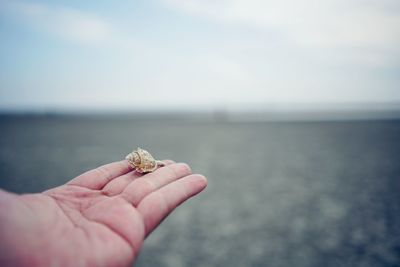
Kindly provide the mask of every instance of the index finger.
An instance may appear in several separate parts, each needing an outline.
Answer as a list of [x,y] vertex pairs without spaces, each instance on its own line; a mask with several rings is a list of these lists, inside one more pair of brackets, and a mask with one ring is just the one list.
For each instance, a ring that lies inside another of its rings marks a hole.
[[92,170],[86,172],[73,179],[66,184],[70,185],[74,185],[84,187],[95,190],[99,190],[103,188],[107,183],[114,179],[133,170],[132,169],[127,160],[123,160],[104,165]]

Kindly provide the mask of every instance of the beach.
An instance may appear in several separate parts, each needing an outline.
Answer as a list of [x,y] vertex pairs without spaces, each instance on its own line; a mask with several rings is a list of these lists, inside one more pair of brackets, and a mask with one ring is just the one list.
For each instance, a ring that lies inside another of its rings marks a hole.
[[179,118],[165,116],[43,115],[1,115],[0,120],[0,188],[18,193],[39,192],[62,184],[83,172],[106,163],[119,160],[138,146],[150,151],[157,159],[171,159],[189,164],[194,172],[204,174],[210,182],[206,191],[178,208],[145,242],[136,266],[272,266],[333,266],[400,266],[400,120],[300,121],[230,121],[221,116],[206,118],[186,116]]

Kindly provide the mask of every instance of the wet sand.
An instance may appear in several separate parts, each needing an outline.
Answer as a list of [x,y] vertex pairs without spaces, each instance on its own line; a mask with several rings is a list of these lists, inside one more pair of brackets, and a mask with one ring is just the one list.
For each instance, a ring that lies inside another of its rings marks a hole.
[[0,187],[15,192],[38,192],[63,183],[82,172],[102,164],[122,158],[136,146],[146,148],[159,158],[188,162],[194,171],[206,175],[210,182],[205,192],[182,206],[157,229],[145,243],[136,266],[326,266],[400,266],[400,120],[329,122],[229,122],[220,118],[216,120],[158,118],[154,116],[149,120],[140,117],[70,116],[0,116]]

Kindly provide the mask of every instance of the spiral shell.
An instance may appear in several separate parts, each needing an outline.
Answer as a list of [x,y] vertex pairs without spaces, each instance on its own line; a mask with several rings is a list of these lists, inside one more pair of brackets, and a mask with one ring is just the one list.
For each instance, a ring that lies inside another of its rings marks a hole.
[[145,150],[140,148],[136,148],[138,149],[134,151],[127,155],[126,158],[129,162],[133,169],[134,168],[137,172],[142,173],[151,172],[157,169],[157,162],[148,151]]

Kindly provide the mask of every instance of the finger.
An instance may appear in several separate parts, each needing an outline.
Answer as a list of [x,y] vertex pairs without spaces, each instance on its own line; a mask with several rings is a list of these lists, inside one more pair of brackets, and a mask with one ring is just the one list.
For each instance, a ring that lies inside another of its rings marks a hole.
[[145,175],[139,178],[134,180],[125,188],[121,194],[124,198],[135,206],[137,206],[142,199],[147,195],[156,190],[178,179],[186,176],[191,174],[191,169],[187,164],[183,163],[176,163],[160,168],[153,172]]
[[137,208],[142,215],[145,227],[145,235],[150,234],[153,229],[160,224],[165,217],[178,206],[183,202],[202,191],[207,185],[207,181],[205,177],[201,175],[195,174],[194,175],[190,175],[171,183],[164,187],[146,196],[139,204]]
[[[106,195],[110,196],[114,196],[121,193],[132,181],[139,177],[143,176],[143,174],[141,174],[135,171],[133,171],[126,174],[116,178],[112,180],[108,183],[105,186],[102,190]],[[175,163],[174,161],[170,160],[163,160],[166,166]]]
[[123,160],[121,161],[115,162],[104,165],[80,175],[67,183],[69,185],[75,185],[85,187],[90,189],[99,190],[103,188],[107,183],[113,179],[129,172],[132,170],[127,160]]

